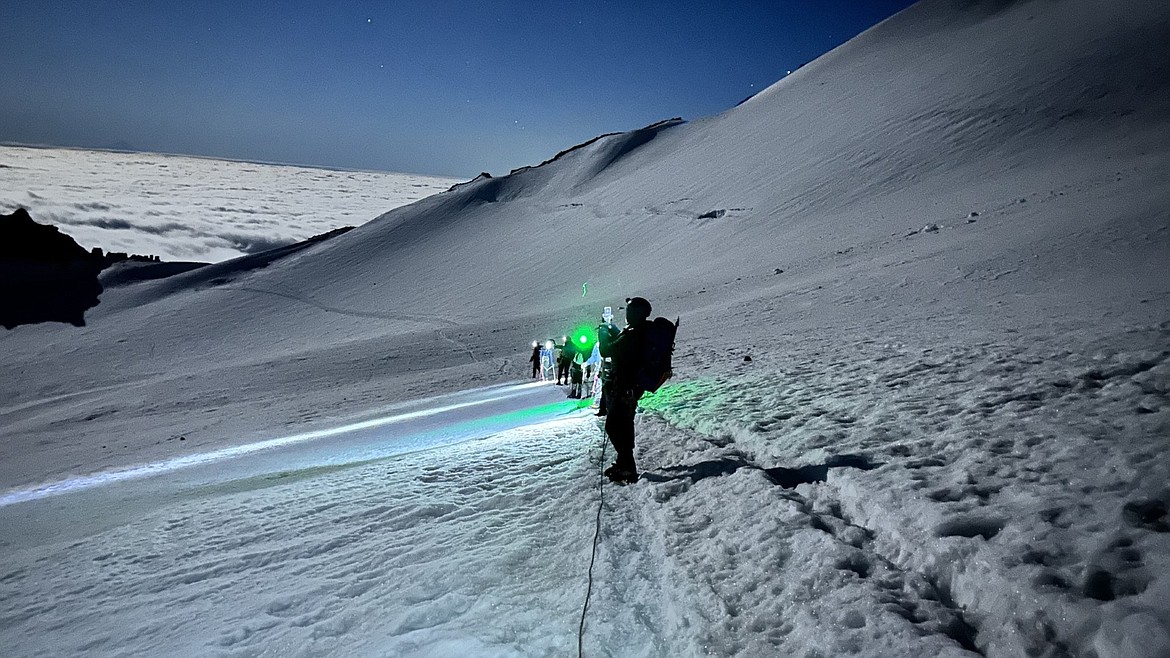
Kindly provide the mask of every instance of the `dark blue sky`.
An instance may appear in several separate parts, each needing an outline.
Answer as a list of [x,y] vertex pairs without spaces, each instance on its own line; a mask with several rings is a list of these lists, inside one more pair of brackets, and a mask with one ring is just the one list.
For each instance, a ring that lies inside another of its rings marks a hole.
[[589,2],[285,0],[3,0],[0,4],[0,141],[76,146],[109,147],[342,167],[467,176],[486,170],[496,174],[541,161],[596,134],[632,129],[675,115],[690,119],[719,113],[912,2],[908,0],[781,0],[750,2],[599,0]]

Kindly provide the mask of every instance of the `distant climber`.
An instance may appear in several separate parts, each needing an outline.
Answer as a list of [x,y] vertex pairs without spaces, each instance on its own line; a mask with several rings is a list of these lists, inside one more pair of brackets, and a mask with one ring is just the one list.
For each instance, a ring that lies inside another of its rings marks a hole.
[[544,343],[540,352],[540,359],[541,381],[551,381],[554,375],[556,364],[554,358],[554,352],[555,342],[550,339]]
[[574,355],[570,367],[571,389],[568,397],[578,399],[582,398],[583,372],[583,368],[584,356],[578,351],[574,349]]
[[541,364],[541,347],[539,342],[533,342],[533,351],[529,361],[532,363],[532,378],[535,379],[540,376]]
[[570,383],[570,367],[576,351],[576,347],[571,340],[566,339],[557,362],[557,373],[558,383],[563,381],[566,385]]
[[563,358],[564,342],[558,344],[554,344],[554,349],[553,356],[556,367],[557,376],[556,385],[561,385],[563,378],[562,366],[561,365]]

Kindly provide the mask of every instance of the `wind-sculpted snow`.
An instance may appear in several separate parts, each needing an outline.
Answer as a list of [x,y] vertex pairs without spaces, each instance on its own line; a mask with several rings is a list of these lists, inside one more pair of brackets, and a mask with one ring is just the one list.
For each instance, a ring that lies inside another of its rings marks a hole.
[[[1170,325],[1069,342],[1068,338],[1048,338],[1019,344],[991,341],[944,347],[860,339],[829,346],[818,341],[795,355],[767,354],[739,372],[682,383],[644,402],[680,432],[697,431],[689,452],[659,447],[679,443],[676,433],[664,429],[647,442],[663,453],[669,475],[653,495],[688,493],[707,473],[766,481],[772,468],[827,463],[843,453],[864,454],[876,469],[847,463],[826,470],[825,484],[808,483],[775,495],[794,508],[793,517],[764,527],[802,527],[824,546],[795,556],[746,555],[739,564],[795,565],[778,598],[806,591],[810,627],[801,635],[799,622],[772,616],[760,628],[793,628],[794,637],[777,642],[778,654],[790,655],[814,643],[821,613],[846,629],[828,647],[830,654],[900,655],[880,650],[862,628],[876,626],[888,633],[890,614],[988,655],[1041,655],[1059,645],[1076,655],[1155,656],[1170,652],[1170,536],[1162,520],[1170,503],[1170,349]],[[838,579],[864,586],[874,597],[865,603],[839,600],[853,590],[807,567],[837,562]],[[734,493],[708,492],[721,510],[760,504]],[[745,605],[733,571],[718,576],[732,607]],[[729,543],[743,543],[730,531]]]
[[214,262],[286,245],[343,226],[363,223],[395,206],[404,205],[443,190],[453,182],[449,178],[380,172],[340,171],[291,166],[257,164],[169,155],[0,146],[0,213],[24,206],[41,222],[50,222],[88,248],[157,255],[166,260]]

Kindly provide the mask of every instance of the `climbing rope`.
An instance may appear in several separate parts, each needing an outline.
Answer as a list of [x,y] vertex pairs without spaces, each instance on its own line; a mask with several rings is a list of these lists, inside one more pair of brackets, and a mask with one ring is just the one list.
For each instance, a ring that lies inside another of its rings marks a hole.
[[[595,532],[593,543],[592,554],[588,571],[588,585],[580,620],[578,638],[578,657],[583,658],[583,637],[586,614],[590,601],[593,584],[593,571],[600,535],[601,516],[604,503],[604,471],[601,471],[601,476],[599,480],[599,502],[596,519]],[[603,431],[599,469],[603,468],[605,460],[606,436]]]

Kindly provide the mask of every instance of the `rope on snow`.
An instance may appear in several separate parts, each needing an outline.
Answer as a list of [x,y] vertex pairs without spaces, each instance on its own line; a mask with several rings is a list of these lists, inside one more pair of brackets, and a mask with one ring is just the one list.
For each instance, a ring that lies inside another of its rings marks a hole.
[[[600,535],[600,528],[601,516],[604,504],[604,472],[602,471],[599,481],[599,502],[596,519],[595,533],[593,541],[592,553],[588,573],[588,585],[580,620],[578,638],[578,658],[583,658],[583,637],[586,614],[590,601],[593,584],[593,571]],[[602,439],[599,469],[604,468],[605,459],[606,435],[602,431]]]

